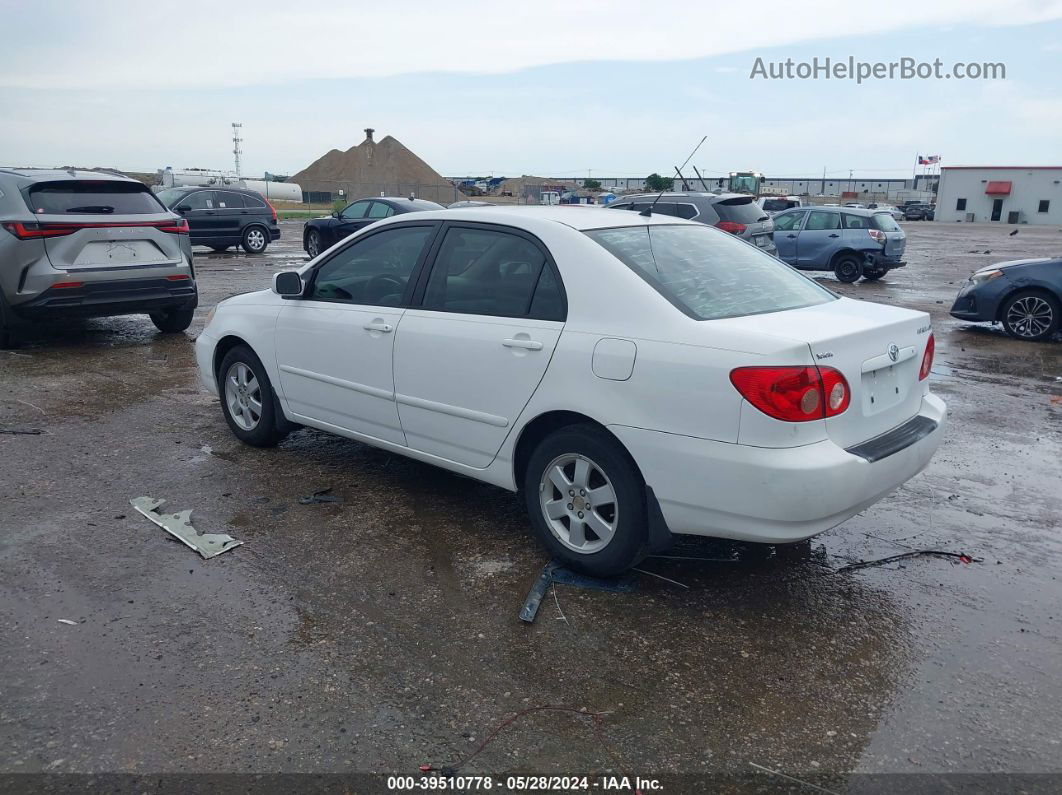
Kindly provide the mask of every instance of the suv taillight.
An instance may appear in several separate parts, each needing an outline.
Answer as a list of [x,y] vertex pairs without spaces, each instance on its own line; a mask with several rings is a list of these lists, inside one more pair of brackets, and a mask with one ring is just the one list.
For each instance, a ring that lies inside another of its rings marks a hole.
[[277,213],[274,207],[268,200],[269,199],[264,199],[272,214],[272,221],[277,224],[278,218]]
[[935,351],[935,341],[934,336],[932,332],[928,338],[923,358],[919,372],[919,381],[925,380],[930,373],[933,362]]
[[886,236],[884,232],[880,230],[876,229],[868,229],[868,233],[871,238],[878,243],[883,244],[886,242]]
[[834,368],[809,366],[753,366],[734,369],[730,374],[731,382],[743,397],[759,410],[773,418],[790,422],[801,422],[827,418],[841,414],[849,407],[851,395],[849,386],[843,375]]
[[722,230],[736,235],[740,235],[744,233],[746,229],[746,225],[738,222],[730,221],[719,221],[714,225],[718,228]]
[[33,222],[26,223],[22,222],[4,222],[2,225],[5,230],[21,240],[63,236],[71,234],[77,230],[76,225],[58,224],[40,224]]
[[69,235],[83,229],[110,228],[124,228],[153,227],[165,232],[175,234],[189,234],[188,220],[180,218],[171,220],[151,222],[101,222],[79,223],[45,222],[40,223],[6,222],[2,224],[3,228],[20,239],[49,238]]

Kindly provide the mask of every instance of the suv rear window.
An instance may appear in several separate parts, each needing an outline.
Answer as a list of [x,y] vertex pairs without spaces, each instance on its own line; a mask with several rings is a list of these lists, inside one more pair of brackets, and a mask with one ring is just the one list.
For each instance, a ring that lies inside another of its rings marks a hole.
[[720,220],[737,222],[748,225],[761,221],[768,220],[766,213],[751,197],[741,197],[715,202],[712,206],[719,216]]
[[36,214],[92,214],[107,215],[158,214],[166,211],[146,186],[138,183],[85,180],[48,182],[35,184],[28,189],[28,198],[31,211]]
[[879,230],[888,232],[893,231],[897,231],[901,229],[891,214],[887,212],[880,212],[874,214],[871,218],[871,227]]
[[591,230],[584,233],[623,262],[685,314],[700,321],[781,311],[824,303],[836,299],[832,293],[788,266],[733,236],[703,225],[646,225]]

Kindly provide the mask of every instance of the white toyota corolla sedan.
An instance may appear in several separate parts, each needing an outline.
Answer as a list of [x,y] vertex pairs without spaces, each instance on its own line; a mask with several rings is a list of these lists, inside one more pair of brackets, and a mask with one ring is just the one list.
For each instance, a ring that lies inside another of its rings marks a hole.
[[405,214],[375,223],[319,255],[300,270],[275,274],[272,288],[220,302],[195,346],[203,384],[216,395],[233,434],[250,445],[272,446],[297,426],[311,426],[414,458],[523,494],[533,528],[552,554],[572,566],[601,576],[621,572],[680,533],[771,543],[798,542],[837,525],[896,489],[926,466],[940,442],[946,409],[927,385],[935,344],[927,313],[840,297],[767,254],[721,230],[668,216],[578,207],[485,207]]

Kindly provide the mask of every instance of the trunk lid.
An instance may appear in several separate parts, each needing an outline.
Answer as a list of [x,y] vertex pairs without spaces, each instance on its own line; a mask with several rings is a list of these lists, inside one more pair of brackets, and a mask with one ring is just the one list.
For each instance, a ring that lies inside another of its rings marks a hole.
[[873,303],[841,298],[835,301],[800,309],[714,321],[730,328],[804,342],[809,348],[809,361],[821,367],[832,367],[843,374],[851,390],[851,402],[846,412],[825,421],[827,436],[839,446],[847,448],[887,432],[915,416],[920,409],[924,390],[918,374],[931,328],[930,319],[927,313]]
[[55,233],[45,237],[45,248],[50,262],[54,268],[67,271],[124,269],[137,267],[176,266],[182,263],[181,236],[165,230],[177,223],[168,212],[149,216],[138,216],[130,220],[78,215],[69,216],[37,215],[37,222],[46,230]]

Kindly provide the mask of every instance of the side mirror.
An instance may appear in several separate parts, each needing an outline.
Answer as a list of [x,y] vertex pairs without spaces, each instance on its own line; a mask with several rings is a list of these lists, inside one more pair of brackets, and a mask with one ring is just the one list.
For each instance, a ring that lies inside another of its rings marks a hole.
[[272,288],[273,292],[283,297],[300,296],[303,290],[303,283],[300,274],[296,271],[285,271],[274,274]]
[[180,213],[188,213],[192,208],[188,205],[180,205],[175,208],[175,210]]
[[334,211],[331,213],[331,217],[337,219],[339,218],[339,213],[338,211]]

